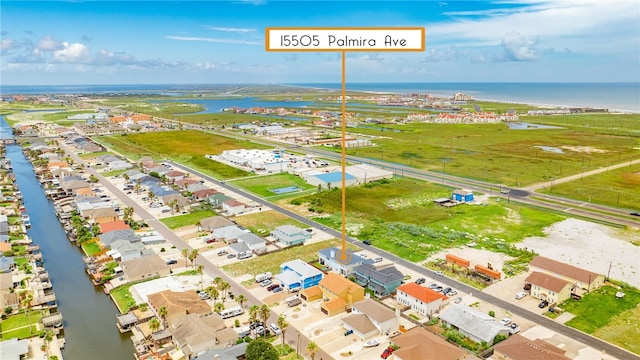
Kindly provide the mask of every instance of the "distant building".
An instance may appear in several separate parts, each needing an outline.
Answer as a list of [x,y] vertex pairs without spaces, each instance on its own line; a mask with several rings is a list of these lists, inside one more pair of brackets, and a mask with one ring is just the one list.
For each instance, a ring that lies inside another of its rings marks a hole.
[[394,360],[423,360],[427,359],[450,360],[475,359],[474,357],[463,350],[449,343],[442,338],[428,331],[421,327],[415,327],[405,333],[389,339],[394,344],[400,348],[393,353]]
[[604,275],[596,273],[573,266],[565,263],[541,256],[538,256],[530,262],[529,267],[530,271],[536,271],[546,273],[573,283],[578,288],[590,290],[596,289],[604,284]]
[[279,242],[286,246],[289,246],[302,244],[311,237],[311,233],[303,229],[290,225],[283,225],[276,228],[269,234]]
[[454,201],[466,203],[467,202],[473,202],[474,200],[474,195],[472,191],[464,189],[457,189],[452,192],[452,193],[451,197]]
[[531,340],[521,335],[515,334],[495,346],[493,357],[497,360],[569,360],[570,358],[565,355],[566,351],[543,340],[539,339]]
[[[324,173],[312,175],[306,178],[307,183],[313,186],[320,186],[325,189],[338,188],[342,187],[342,172],[332,172],[330,173]],[[355,184],[358,182],[357,178],[350,174],[345,173],[345,186],[350,186]]]

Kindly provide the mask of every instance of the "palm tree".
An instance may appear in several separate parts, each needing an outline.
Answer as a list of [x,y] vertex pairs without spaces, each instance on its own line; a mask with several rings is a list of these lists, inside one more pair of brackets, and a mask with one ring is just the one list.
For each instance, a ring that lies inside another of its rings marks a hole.
[[258,305],[252,305],[249,309],[249,322],[252,323],[256,322],[256,321],[258,318],[258,313],[260,309]]
[[217,313],[219,313],[225,309],[224,303],[220,302],[216,302],[214,305],[214,311]]
[[128,184],[130,178],[129,177],[125,172],[123,175],[123,177]]
[[197,231],[200,232],[202,230],[201,227],[202,225],[200,220],[196,222],[195,225],[197,227]]
[[220,283],[223,282],[222,278],[218,276],[214,278],[212,282],[213,282],[213,284],[217,287],[219,287]]
[[[265,304],[264,304],[260,307],[259,311],[259,315],[260,314],[264,324],[266,325],[267,320],[271,312],[270,308]],[[266,336],[266,332],[265,330],[265,334]]]
[[231,286],[228,282],[224,282],[224,281],[219,284],[219,290],[222,291],[222,295],[223,299],[226,299],[227,291],[228,290],[229,290]]
[[315,342],[311,341],[307,344],[306,351],[308,353],[312,360],[314,360],[316,352],[318,351],[318,346]]
[[167,310],[166,306],[161,306],[158,310],[158,315],[163,321],[163,326],[167,327],[166,326],[166,318],[168,314],[168,310]]
[[170,201],[168,205],[170,208],[171,214],[174,214],[174,209],[176,209],[178,204],[178,200],[177,199],[173,199],[175,200]]
[[201,292],[203,288],[203,274],[204,266],[200,264],[198,264],[196,268],[197,271],[200,276],[201,280],[200,278]]
[[236,296],[235,301],[241,306],[239,307],[243,307],[243,305],[247,300],[247,298],[243,295],[245,294],[238,294],[240,295]]
[[282,345],[284,348],[285,336],[285,332],[288,326],[288,322],[287,322],[282,314],[280,314],[278,318],[276,323],[281,330],[282,340]]
[[181,251],[182,256],[185,258],[185,267],[187,267],[187,261],[189,256],[189,252],[188,248],[183,248]]
[[195,260],[197,257],[199,252],[198,249],[194,249],[189,253],[188,257],[193,266],[195,266]]
[[140,310],[142,312],[146,312],[148,309],[148,304],[143,302],[144,303],[142,303],[138,306],[138,310]]
[[209,296],[213,298],[215,302],[219,296],[219,290],[212,286],[210,286],[205,289],[205,290]]
[[24,297],[21,301],[21,304],[25,310],[27,315],[28,324],[30,332],[31,335],[33,331],[33,330],[31,326],[30,315],[29,317],[29,312],[31,308],[31,303],[33,300],[33,295],[29,292],[27,292]]
[[161,325],[159,320],[155,317],[153,317],[153,318],[149,320],[149,328],[151,331],[151,333],[153,333],[159,329]]
[[151,203],[155,197],[155,193],[153,191],[149,191],[148,193],[148,197],[150,201]]
[[124,219],[122,219],[126,222],[124,223],[128,223],[132,216],[134,212],[134,211],[133,207],[125,207],[124,212]]

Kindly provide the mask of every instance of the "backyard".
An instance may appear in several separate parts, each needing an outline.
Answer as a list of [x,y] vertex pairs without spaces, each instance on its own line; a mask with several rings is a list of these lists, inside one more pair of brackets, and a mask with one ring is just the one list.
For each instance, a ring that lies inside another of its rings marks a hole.
[[263,211],[261,212],[253,213],[235,217],[235,220],[237,224],[245,227],[252,231],[252,232],[261,236],[267,236],[275,228],[282,225],[292,225],[300,228],[304,228],[307,226],[279,212],[273,211]]
[[214,211],[210,210],[200,210],[202,211],[197,211],[187,214],[164,218],[159,220],[163,223],[169,228],[173,230],[182,227],[190,225],[194,225],[202,219],[213,216],[217,215]]
[[25,339],[38,334],[37,325],[42,317],[39,311],[30,310],[27,318],[27,312],[21,311],[20,313],[9,316],[0,322],[0,337],[3,341],[13,338]]

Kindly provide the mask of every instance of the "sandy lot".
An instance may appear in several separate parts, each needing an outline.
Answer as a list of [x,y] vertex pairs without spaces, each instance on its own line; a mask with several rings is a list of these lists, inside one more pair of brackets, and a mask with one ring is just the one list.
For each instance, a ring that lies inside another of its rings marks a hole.
[[640,233],[625,232],[602,225],[575,219],[568,219],[553,225],[544,230],[546,237],[534,237],[528,238],[516,245],[521,248],[526,247],[541,255],[598,273],[608,275],[610,266],[610,278],[623,281],[640,288],[640,247],[629,243],[634,237],[636,241],[640,238]]
[[444,259],[448,253],[470,261],[471,263],[471,268],[476,265],[487,266],[488,262],[492,265],[493,269],[502,270],[504,262],[511,259],[511,257],[501,253],[498,253],[487,250],[478,249],[470,247],[463,248],[455,248],[444,250],[433,255],[427,260]]

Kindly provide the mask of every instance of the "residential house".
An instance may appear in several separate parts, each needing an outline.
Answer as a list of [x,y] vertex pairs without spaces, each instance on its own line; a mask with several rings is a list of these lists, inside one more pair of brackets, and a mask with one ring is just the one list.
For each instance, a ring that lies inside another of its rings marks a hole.
[[207,199],[208,202],[215,208],[220,208],[222,207],[224,202],[228,200],[233,199],[232,198],[222,193],[215,193],[217,194],[210,195]]
[[216,240],[220,241],[224,241],[228,243],[232,243],[237,242],[238,237],[248,232],[248,230],[242,229],[236,225],[229,225],[231,226],[226,226],[213,230],[212,235]]
[[272,231],[270,235],[276,239],[279,242],[286,246],[290,246],[303,244],[307,240],[311,237],[311,233],[303,229],[290,225],[281,225]]
[[12,272],[15,267],[15,264],[14,257],[10,256],[3,256],[1,257],[0,258],[0,273],[8,273]]
[[65,190],[66,194],[73,195],[75,195],[77,190],[79,189],[86,188],[90,188],[90,184],[87,182],[83,180],[79,180],[71,179],[73,180],[65,181],[61,182],[61,187]]
[[373,292],[376,296],[383,297],[391,294],[403,283],[404,275],[394,266],[387,266],[378,268],[373,264],[366,263],[358,266],[353,269],[356,282],[360,285],[364,286]]
[[113,242],[110,246],[111,250],[106,253],[110,256],[115,260],[120,261],[125,261],[137,258],[148,255],[152,255],[154,252],[150,249],[145,249],[144,245],[140,242],[132,242],[120,239]]
[[109,170],[120,170],[129,169],[133,168],[133,165],[127,161],[121,160],[118,160],[110,162],[109,161],[108,166]]
[[226,328],[223,321],[218,314],[213,314],[202,316],[195,314],[190,314],[172,321],[169,329],[172,335],[172,340],[183,353],[187,359],[191,359],[211,349],[225,349],[235,344],[238,338],[238,334],[231,328]]
[[89,220],[96,224],[110,223],[118,221],[119,217],[114,208],[110,207],[106,208],[101,208],[95,209],[91,211],[87,214],[89,218]]
[[574,287],[574,284],[564,279],[553,276],[546,273],[534,271],[525,279],[525,283],[532,285],[530,291],[534,298],[545,300],[552,304],[556,303],[560,303],[567,299],[571,296],[571,292]]
[[319,263],[323,266],[335,272],[345,276],[349,276],[354,272],[354,268],[365,263],[372,263],[372,260],[368,260],[356,254],[350,253],[345,262],[342,262],[341,255],[342,254],[341,250],[335,247],[331,247],[319,251],[318,255],[319,257]]
[[342,276],[335,273],[327,273],[318,284],[323,294],[323,298],[325,301],[320,306],[323,313],[329,316],[333,316],[339,313],[346,311],[351,308],[354,303],[364,299],[364,288]]
[[421,327],[415,327],[410,330],[389,340],[399,348],[393,354],[394,360],[422,360],[426,359],[449,360],[454,360],[477,359],[476,357],[449,343],[437,335],[428,331]]
[[160,256],[156,255],[149,255],[125,261],[123,261],[120,266],[123,270],[125,278],[130,282],[168,275],[170,274],[170,268]]
[[245,358],[246,350],[249,343],[243,342],[242,343],[234,345],[230,347],[222,349],[212,349],[208,350],[203,353],[199,354],[194,360],[236,360]]
[[238,243],[243,243],[247,246],[250,251],[257,252],[266,251],[266,241],[265,239],[250,232],[246,232],[238,236],[237,239]]
[[175,203],[176,204],[173,208],[174,210],[179,211],[180,211],[189,205],[190,201],[186,198],[180,194],[176,193],[172,194],[165,195],[161,197],[163,204],[167,206],[171,206]]
[[189,184],[186,186],[186,190],[192,193],[198,191],[207,189],[207,187],[202,184],[203,183],[197,182],[195,183]]
[[20,302],[19,303],[18,293],[14,291],[16,285],[13,280],[13,275],[9,272],[5,273],[0,271],[0,308],[5,309],[8,307],[13,307],[17,308]]
[[101,233],[104,234],[114,231],[119,230],[130,230],[130,226],[127,224],[122,220],[118,220],[114,221],[101,223],[98,224],[100,228]]
[[409,307],[415,311],[425,316],[431,316],[432,314],[440,312],[449,301],[449,298],[441,293],[419,285],[413,282],[401,285],[397,289],[396,300],[400,303]]
[[214,189],[207,188],[205,189],[199,190],[192,192],[192,195],[193,199],[199,202],[205,200],[210,196],[217,193],[218,191]]
[[179,171],[175,170],[171,170],[165,174],[165,177],[171,181],[172,182],[182,179],[186,176],[186,173]]
[[380,335],[387,335],[398,330],[399,322],[399,315],[394,311],[382,304],[370,298],[365,298],[364,300],[357,302],[352,305],[352,311],[350,315],[342,319],[343,327],[349,330],[354,330],[354,333],[364,340],[370,337]]
[[126,240],[130,242],[139,242],[141,238],[135,234],[135,231],[129,228],[125,229],[114,230],[102,233],[98,237],[101,243],[106,247],[110,247],[113,242],[120,239]]
[[494,346],[493,358],[497,360],[569,360],[570,358],[565,355],[566,351],[543,340],[539,339],[532,340],[518,334],[516,334]]
[[537,256],[529,263],[529,270],[546,273],[573,283],[577,288],[593,290],[603,285],[604,281],[604,275],[596,273],[545,257],[541,256]]
[[195,314],[201,316],[212,314],[212,308],[207,302],[201,299],[195,291],[190,291],[178,292],[170,290],[164,290],[159,292],[153,293],[148,295],[148,302],[152,311],[160,318],[158,314],[159,309],[164,306],[167,311],[166,320],[171,323],[189,314]]
[[194,179],[178,179],[180,180],[176,180],[174,184],[186,189],[187,186],[191,184],[195,184],[200,182],[199,181]]
[[206,218],[200,220],[200,228],[204,231],[212,231],[219,228],[227,226],[233,226],[234,224],[233,222],[225,217],[221,216],[214,216]]
[[493,317],[465,305],[455,304],[444,309],[440,314],[440,319],[444,324],[457,330],[473,341],[479,343],[483,341],[489,344],[493,344],[495,337],[499,335],[507,336],[511,333],[509,328],[498,323]]
[[290,290],[302,290],[318,285],[324,275],[320,270],[299,259],[295,259],[284,263],[280,266],[281,272],[276,275],[276,279],[280,282],[285,289]]
[[223,211],[232,215],[238,215],[244,213],[244,212],[246,208],[246,204],[234,199],[229,199],[222,202],[222,207]]
[[11,338],[11,339],[0,341],[0,354],[3,360],[15,360],[26,359],[29,352],[29,340],[25,339]]
[[0,215],[0,235],[8,235],[9,233],[9,226],[8,219],[7,215],[1,214]]

